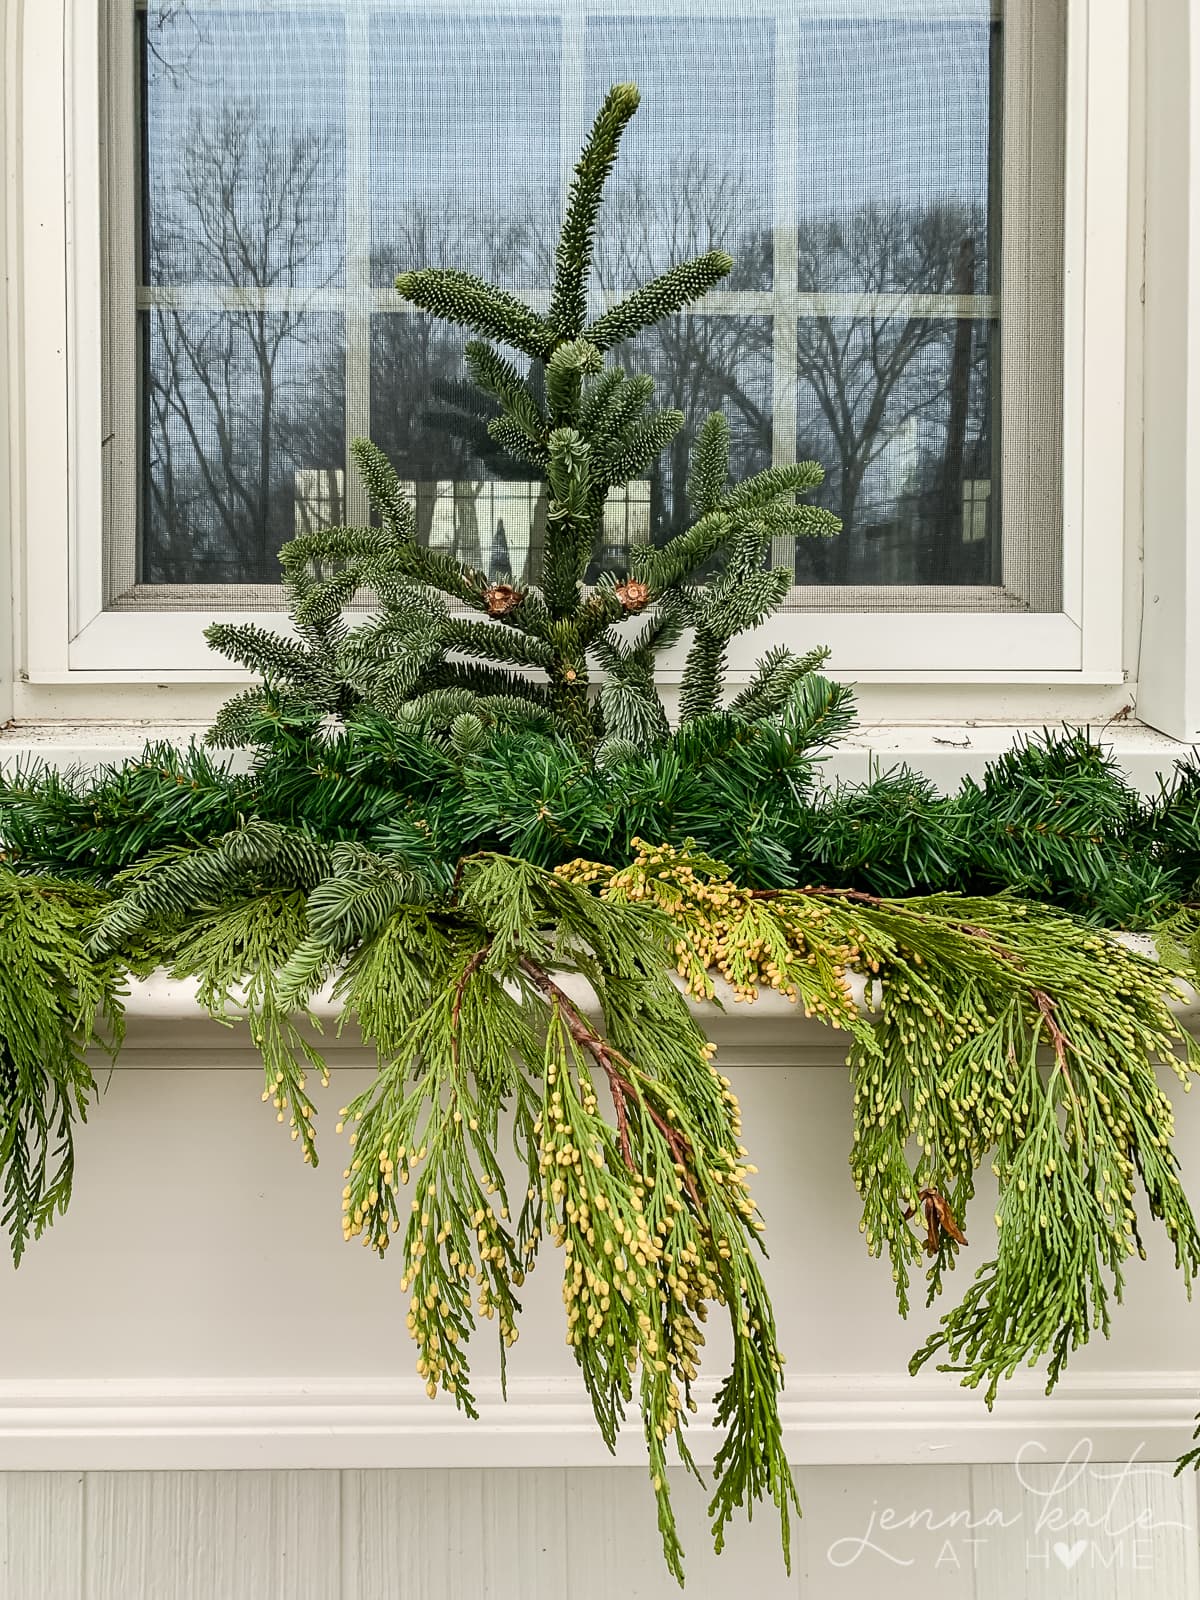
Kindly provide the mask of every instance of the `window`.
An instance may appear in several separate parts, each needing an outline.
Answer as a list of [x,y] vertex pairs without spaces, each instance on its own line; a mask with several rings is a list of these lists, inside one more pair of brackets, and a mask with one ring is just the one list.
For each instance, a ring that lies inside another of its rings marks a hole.
[[[47,644],[43,672],[197,673],[212,665],[200,637],[208,617],[276,608],[275,551],[295,530],[369,515],[346,455],[352,436],[370,433],[412,486],[425,535],[494,571],[535,562],[541,487],[479,445],[479,420],[460,378],[463,336],[405,308],[390,283],[411,264],[463,264],[544,303],[550,251],[574,157],[605,86],[632,77],[644,93],[606,203],[598,251],[596,306],[675,259],[719,244],[738,264],[723,289],[628,353],[695,425],[717,406],[731,418],[737,472],[812,455],[827,466],[824,496],[846,524],[838,540],[776,549],[797,577],[788,605],[750,650],[781,636],[832,643],[836,670],[865,677],[1120,677],[1120,601],[1088,580],[1091,563],[1120,562],[1121,497],[1096,469],[1122,452],[1123,348],[1101,330],[1124,305],[1126,98],[1127,44],[1069,0],[677,0],[661,10],[614,0],[195,0],[117,0],[68,8],[64,53],[75,74],[65,159],[78,219],[94,197],[105,226],[95,242],[68,226],[76,380],[95,375],[100,417],[75,380],[67,391],[74,528],[64,575],[53,552],[31,552],[34,583],[67,583],[66,647]],[[650,476],[609,506],[592,570],[622,566],[628,541],[669,537],[684,517],[685,436]],[[100,57],[99,103],[89,108],[86,78],[89,51]],[[104,132],[98,174],[88,137],[92,113]]]

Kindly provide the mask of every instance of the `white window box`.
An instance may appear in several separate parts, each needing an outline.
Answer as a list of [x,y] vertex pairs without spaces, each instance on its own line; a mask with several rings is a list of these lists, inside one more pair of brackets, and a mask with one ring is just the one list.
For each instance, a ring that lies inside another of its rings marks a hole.
[[[244,1038],[199,1013],[193,986],[156,975],[132,988],[127,1045],[80,1138],[73,1205],[10,1275],[0,1346],[0,1470],[599,1465],[608,1461],[562,1335],[558,1264],[550,1247],[524,1289],[520,1340],[510,1353],[508,1404],[498,1397],[495,1342],[482,1327],[472,1351],[483,1417],[469,1423],[444,1399],[429,1403],[414,1372],[398,1266],[342,1242],[339,1199],[346,1142],[332,1131],[337,1110],[372,1070],[361,1045],[333,1038],[328,1004],[322,1007],[333,1082],[317,1095],[321,1166],[311,1171],[261,1098],[261,1066]],[[851,1117],[840,1036],[769,994],[750,1007],[704,1008],[704,1022],[743,1102],[747,1143],[761,1170],[754,1189],[767,1221],[768,1274],[790,1372],[781,1410],[796,1463],[1009,1462],[1033,1438],[1053,1460],[1090,1438],[1095,1460],[1171,1460],[1185,1447],[1200,1394],[1200,1305],[1188,1305],[1166,1245],[1151,1229],[1149,1262],[1131,1262],[1126,1303],[1115,1310],[1113,1337],[1078,1352],[1055,1396],[1045,1398],[1039,1374],[1024,1372],[1003,1388],[992,1414],[950,1374],[908,1378],[905,1362],[938,1312],[898,1320],[887,1266],[865,1256],[847,1164]],[[971,1242],[950,1282],[956,1294],[989,1249],[991,1202],[984,1187],[967,1221]],[[1179,1093],[1179,1148],[1185,1171],[1200,1165],[1200,1106]],[[713,1449],[703,1407],[688,1437],[700,1460]],[[641,1460],[637,1426],[627,1428],[618,1461]],[[714,1319],[709,1374],[720,1373],[719,1319]],[[1196,1003],[1185,1008],[1188,1026],[1200,1025]]]

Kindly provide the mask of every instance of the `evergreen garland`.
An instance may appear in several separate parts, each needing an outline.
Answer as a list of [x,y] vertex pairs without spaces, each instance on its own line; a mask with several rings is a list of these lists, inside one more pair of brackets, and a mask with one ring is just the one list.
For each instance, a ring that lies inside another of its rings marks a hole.
[[[718,1548],[733,1510],[769,1497],[780,1513],[785,1554],[794,1495],[779,1419],[782,1359],[757,1252],[763,1227],[749,1194],[736,1098],[684,997],[711,1002],[717,973],[746,1001],[770,986],[846,1035],[855,1102],[851,1163],[868,1251],[888,1256],[904,1313],[919,1264],[933,1300],[963,1250],[976,1173],[990,1161],[999,1185],[997,1249],[912,1363],[939,1362],[988,1394],[1019,1364],[1045,1359],[1052,1386],[1073,1350],[1107,1325],[1126,1257],[1141,1250],[1136,1185],[1189,1285],[1200,1263],[1200,1237],[1177,1173],[1163,1068],[1188,1081],[1198,1053],[1168,1007],[1180,977],[1200,969],[1200,765],[1184,763],[1152,804],[1141,801],[1097,743],[1072,730],[1027,739],[949,797],[907,771],[828,791],[819,764],[853,722],[851,694],[821,674],[825,653],[770,649],[739,693],[725,692],[728,645],[777,607],[793,579],[766,564],[775,537],[835,535],[836,519],[799,499],[822,481],[814,463],[776,467],[731,485],[729,425],[717,414],[700,425],[686,483],[692,522],[660,547],[635,547],[625,576],[583,583],[607,501],[677,436],[684,418],[654,405],[652,380],[605,364],[607,350],[700,299],[733,265],[718,251],[672,269],[590,320],[590,266],[599,206],[638,92],[620,84],[606,97],[575,173],[545,314],[471,275],[437,268],[402,273],[397,288],[415,306],[473,330],[465,361],[477,393],[445,397],[469,421],[485,407],[487,448],[532,467],[545,483],[548,530],[539,568],[526,587],[423,546],[395,470],[367,440],[352,445],[375,521],[297,537],[280,553],[291,631],[228,623],[209,630],[213,645],[260,680],[224,706],[202,748],[147,747],[141,760],[86,775],[26,766],[0,779],[0,1168],[15,1259],[70,1196],[74,1128],[96,1090],[84,1051],[119,1044],[123,974],[158,967],[199,979],[199,1002],[225,1022],[244,1017],[264,1063],[263,1098],[311,1164],[319,1158],[310,1076],[328,1071],[304,1024],[323,984],[378,1058],[375,1080],[341,1113],[353,1148],[345,1174],[344,1232],[381,1254],[398,1247],[421,1377],[473,1415],[468,1345],[479,1318],[495,1322],[502,1351],[517,1337],[521,1286],[547,1240],[560,1250],[568,1336],[606,1443],[637,1404],[668,1566],[683,1577],[667,1482],[668,1446],[690,1467],[686,1430],[708,1307],[722,1306],[732,1332],[732,1366],[717,1394],[713,1526]],[[655,688],[655,659],[687,641],[677,727]],[[1108,929],[1157,926],[1164,960],[1154,963],[1116,943]],[[523,1163],[522,1192],[509,1193],[498,1156],[503,1139]],[[249,750],[249,772],[214,759],[212,748]]]

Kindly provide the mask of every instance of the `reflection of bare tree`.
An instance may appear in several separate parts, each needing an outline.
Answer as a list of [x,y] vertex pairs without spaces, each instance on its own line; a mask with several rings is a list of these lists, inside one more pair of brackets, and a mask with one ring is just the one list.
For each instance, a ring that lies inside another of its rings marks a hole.
[[[891,309],[885,302],[877,312],[841,317],[822,312],[799,319],[797,349],[801,407],[806,396],[815,402],[821,425],[810,431],[812,453],[825,456],[830,470],[831,503],[843,520],[843,535],[826,548],[811,551],[817,576],[841,582],[857,576],[863,553],[865,491],[871,471],[908,426],[923,423],[944,435],[934,526],[926,530],[924,565],[936,577],[948,573],[951,543],[961,512],[961,486],[969,408],[982,387],[970,381],[977,361],[970,319],[931,316],[929,307]],[[799,285],[802,293],[922,296],[972,295],[978,273],[975,241],[983,234],[979,217],[960,208],[941,207],[915,212],[908,208],[867,206],[847,221],[828,221],[802,226],[799,236]]]
[[146,54],[165,78],[174,83],[181,81],[187,74],[201,39],[201,31],[188,0],[159,0],[152,13],[148,8],[141,16]]
[[676,263],[715,249],[724,249],[734,258],[735,268],[726,285],[731,290],[768,289],[772,278],[772,238],[769,228],[748,221],[747,191],[742,175],[711,166],[702,156],[696,155],[647,171],[630,166],[618,169],[607,195],[597,239],[596,276],[598,287],[609,292],[622,291],[654,277]]
[[[537,468],[506,456],[487,434],[487,422],[496,409],[466,381],[462,349],[469,335],[423,315],[397,311],[373,319],[371,359],[371,434],[413,489],[419,538],[451,544],[459,559],[528,581],[536,579],[546,508],[546,494],[516,498],[507,511],[496,509],[487,490],[492,481],[534,482],[538,477]],[[419,207],[408,213],[386,249],[376,251],[371,265],[374,282],[388,282],[415,262],[458,265],[470,260],[490,279],[524,288],[550,281],[554,240],[539,236],[533,225],[480,216],[467,225]],[[453,485],[452,505],[443,498]]]
[[[651,469],[653,538],[660,541],[685,527],[688,513],[685,494],[687,461],[695,431],[709,412],[723,410],[731,423],[734,471],[740,476],[760,469],[771,460],[771,322],[769,317],[707,312],[702,304],[695,313],[672,318],[615,355],[628,369],[648,371],[655,379],[657,404],[680,408],[688,423],[666,453]],[[667,172],[624,169],[606,199],[596,257],[597,287],[613,295],[658,274],[674,263],[716,248],[726,248],[736,261],[729,287],[740,290],[769,287],[772,273],[772,242],[769,230],[748,228],[746,199],[739,176],[694,157],[672,163]]]
[[286,137],[262,123],[252,107],[227,104],[213,123],[195,119],[181,159],[177,189],[154,193],[150,277],[156,285],[212,284],[237,291],[237,309],[196,311],[159,303],[155,308],[147,379],[151,459],[148,483],[153,575],[163,581],[193,579],[197,560],[217,553],[241,578],[274,578],[274,549],[292,530],[287,522],[295,487],[279,477],[303,458],[296,449],[310,430],[313,395],[305,373],[306,353],[327,329],[329,321],[304,310],[302,284],[335,275],[327,260],[325,152],[317,137]]
[[646,371],[655,378],[657,404],[679,408],[687,423],[665,454],[648,469],[652,488],[652,533],[660,542],[687,525],[688,511],[685,491],[688,457],[697,429],[709,413],[723,410],[731,424],[731,464],[737,477],[747,475],[768,465],[771,459],[771,320],[764,316],[705,315],[701,313],[674,317],[615,354],[628,369]]
[[414,263],[470,270],[500,284],[529,293],[551,283],[557,235],[538,223],[541,208],[531,206],[527,215],[518,208],[512,216],[477,209],[464,214],[447,207],[434,208],[416,203],[388,222],[387,245],[373,251],[372,277],[375,284],[390,285],[398,272],[411,269]]

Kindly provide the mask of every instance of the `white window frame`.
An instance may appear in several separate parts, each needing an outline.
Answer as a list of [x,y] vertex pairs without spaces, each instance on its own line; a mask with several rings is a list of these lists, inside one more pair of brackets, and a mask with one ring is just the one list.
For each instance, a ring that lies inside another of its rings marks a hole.
[[[249,610],[104,610],[103,552],[105,411],[102,364],[103,150],[99,153],[101,8],[84,0],[25,0],[19,58],[23,313],[23,543],[17,555],[20,677],[32,684],[219,683],[239,677],[211,655],[201,633],[211,619],[252,620]],[[1127,358],[1125,338],[1128,288],[1131,10],[1139,0],[1072,0],[1069,11],[1065,210],[1063,596],[1060,612],[807,610],[782,614],[736,645],[731,661],[734,682],[745,677],[766,645],[791,639],[830,644],[833,671],[863,683],[1111,685],[1121,683],[1124,555]],[[679,654],[663,662],[665,682],[679,676]],[[277,611],[258,618],[279,625]]]

